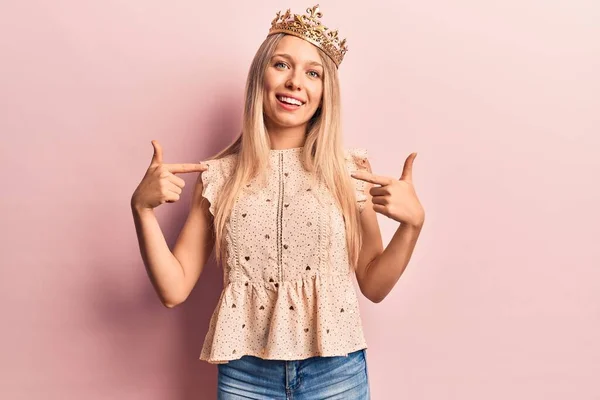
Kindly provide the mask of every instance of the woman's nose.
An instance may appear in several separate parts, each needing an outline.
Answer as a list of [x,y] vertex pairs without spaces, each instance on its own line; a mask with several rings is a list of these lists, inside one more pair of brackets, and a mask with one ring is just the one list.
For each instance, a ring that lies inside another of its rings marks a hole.
[[285,87],[291,90],[299,90],[300,88],[299,78],[294,74],[292,74],[286,82],[286,83]]

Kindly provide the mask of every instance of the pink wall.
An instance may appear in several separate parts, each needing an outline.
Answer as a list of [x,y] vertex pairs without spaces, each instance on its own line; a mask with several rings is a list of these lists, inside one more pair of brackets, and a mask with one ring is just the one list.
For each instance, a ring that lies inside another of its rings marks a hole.
[[[373,398],[421,400],[600,399],[600,249],[599,206],[600,93],[600,6],[590,1],[368,1],[368,7],[341,1],[321,1],[325,22],[348,37],[350,49],[341,69],[347,145],[368,147],[375,173],[399,177],[405,156],[418,150],[414,173],[415,186],[427,213],[427,222],[410,266],[390,296],[382,304],[361,303],[369,348],[368,357]],[[0,356],[0,399],[145,399],[213,399],[217,367],[197,361],[210,314],[220,292],[220,272],[211,264],[187,303],[171,311],[162,307],[151,288],[139,256],[128,200],[152,158],[151,138],[161,141],[167,162],[193,162],[215,153],[238,132],[245,75],[250,61],[277,10],[289,6],[299,13],[313,3],[270,1],[253,2],[133,1],[4,1],[0,6],[0,153],[2,249]],[[171,244],[185,218],[195,176],[190,175],[183,200],[158,208],[159,220]],[[397,225],[381,218],[386,243]]]

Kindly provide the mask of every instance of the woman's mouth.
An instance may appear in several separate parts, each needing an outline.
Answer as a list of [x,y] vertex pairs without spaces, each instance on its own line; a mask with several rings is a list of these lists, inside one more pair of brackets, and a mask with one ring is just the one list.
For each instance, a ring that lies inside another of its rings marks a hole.
[[298,109],[305,104],[305,103],[297,99],[285,96],[277,95],[276,97],[280,106],[287,110],[294,110]]

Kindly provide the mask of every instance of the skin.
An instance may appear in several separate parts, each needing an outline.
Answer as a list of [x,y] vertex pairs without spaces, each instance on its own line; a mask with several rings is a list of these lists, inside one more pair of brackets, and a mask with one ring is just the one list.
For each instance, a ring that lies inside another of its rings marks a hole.
[[[270,137],[273,149],[283,149],[303,146],[308,122],[320,105],[323,93],[323,68],[317,48],[306,41],[294,36],[286,35],[280,41],[277,46],[264,75],[264,110],[266,126]],[[305,103],[298,109],[293,111],[287,110],[280,106],[276,96],[278,94],[288,95],[299,99]]]

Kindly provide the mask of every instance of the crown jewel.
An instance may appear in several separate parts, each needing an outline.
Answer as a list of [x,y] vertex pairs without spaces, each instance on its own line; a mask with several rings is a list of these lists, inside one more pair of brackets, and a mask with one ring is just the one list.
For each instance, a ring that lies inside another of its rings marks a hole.
[[346,39],[339,40],[337,30],[331,31],[321,23],[320,19],[322,16],[318,4],[313,7],[307,9],[307,15],[291,14],[289,8],[283,15],[281,11],[277,12],[275,19],[271,22],[271,27],[267,36],[277,33],[286,33],[304,39],[323,50],[333,61],[338,68],[347,50]]

